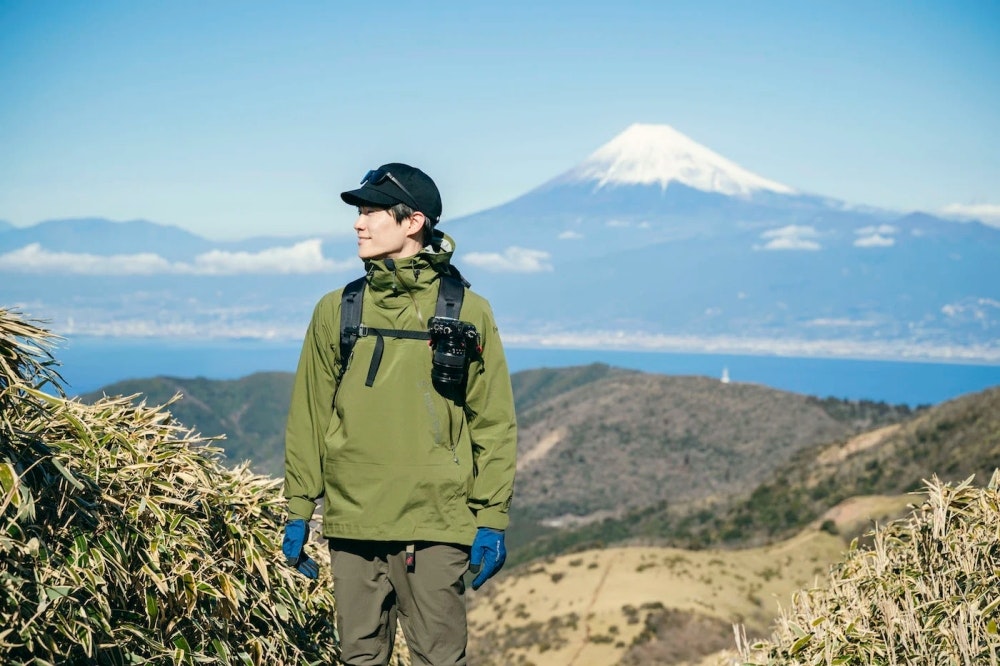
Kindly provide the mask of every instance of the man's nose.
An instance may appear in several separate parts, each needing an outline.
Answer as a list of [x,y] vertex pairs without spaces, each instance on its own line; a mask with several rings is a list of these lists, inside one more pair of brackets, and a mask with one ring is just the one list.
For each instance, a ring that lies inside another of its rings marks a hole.
[[364,225],[363,226],[364,217],[363,215],[359,215],[353,226],[353,227],[356,231],[362,229]]

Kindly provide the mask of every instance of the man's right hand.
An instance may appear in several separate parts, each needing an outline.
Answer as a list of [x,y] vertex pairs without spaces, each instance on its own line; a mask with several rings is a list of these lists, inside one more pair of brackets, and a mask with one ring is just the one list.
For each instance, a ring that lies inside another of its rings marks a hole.
[[307,555],[304,550],[304,546],[308,538],[309,529],[305,519],[296,519],[286,522],[282,550],[288,565],[310,579],[318,579],[319,569],[318,563]]

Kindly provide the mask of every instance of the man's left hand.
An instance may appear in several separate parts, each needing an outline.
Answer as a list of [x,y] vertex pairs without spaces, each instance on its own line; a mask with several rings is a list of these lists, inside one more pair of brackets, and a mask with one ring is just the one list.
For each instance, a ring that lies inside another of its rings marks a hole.
[[503,531],[490,528],[481,527],[478,530],[472,546],[470,557],[470,572],[477,574],[472,583],[472,589],[477,590],[490,578],[500,570],[505,562],[506,554]]
[[304,546],[308,539],[309,529],[305,520],[295,519],[286,523],[282,547],[288,565],[309,579],[318,579],[319,567],[315,560],[308,556],[305,551]]

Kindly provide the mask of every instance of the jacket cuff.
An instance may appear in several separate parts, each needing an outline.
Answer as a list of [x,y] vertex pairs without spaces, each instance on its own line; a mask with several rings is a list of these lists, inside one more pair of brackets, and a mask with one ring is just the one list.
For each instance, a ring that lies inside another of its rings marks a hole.
[[312,518],[316,505],[314,501],[298,497],[288,498],[287,512],[288,511],[288,520],[302,519],[309,523]]
[[502,531],[506,530],[509,524],[509,515],[498,506],[483,509],[478,512],[476,516],[477,527],[486,527]]

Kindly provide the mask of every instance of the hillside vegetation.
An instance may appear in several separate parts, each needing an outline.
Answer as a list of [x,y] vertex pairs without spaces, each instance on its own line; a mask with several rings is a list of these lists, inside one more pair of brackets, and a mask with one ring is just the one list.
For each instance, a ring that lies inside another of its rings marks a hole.
[[909,416],[910,408],[882,405],[879,410],[843,409],[836,411],[814,398],[751,384],[724,383],[709,378],[633,373],[615,373],[560,393],[520,412],[517,502],[519,517],[559,525],[662,502],[695,502],[747,492],[768,478],[773,469],[804,448]]
[[[226,458],[233,464],[249,461],[253,470],[261,474],[277,478],[284,476],[284,428],[291,394],[293,374],[280,372],[262,372],[234,380],[185,379],[170,377],[128,380],[115,383],[81,397],[86,402],[92,402],[104,396],[137,396],[136,400],[158,405],[171,402],[170,411],[178,421],[195,428],[207,437],[224,435],[225,439],[217,443],[224,451]],[[180,401],[172,402],[177,393],[183,397]]]
[[1000,580],[1000,471],[995,472],[986,488],[972,487],[970,479],[954,487],[935,479],[929,483],[926,501],[905,520],[898,520],[876,531],[870,548],[853,548],[842,563],[833,569],[825,584],[800,591],[782,614],[771,639],[749,645],[741,632],[741,653],[748,665],[835,664],[952,664],[997,666],[1000,662]]
[[[281,563],[280,542],[284,511],[278,483],[251,473],[245,466],[229,469],[220,464],[219,450],[179,424],[164,409],[132,404],[126,399],[103,399],[89,405],[63,397],[47,344],[53,336],[9,311],[0,311],[0,663],[16,665],[75,664],[225,664],[332,663],[338,655],[332,617],[334,600],[328,579],[314,584]],[[311,555],[325,561],[325,552],[311,544]]]
[[[1000,386],[930,407],[901,422],[807,447],[793,454],[788,461],[778,461],[762,483],[740,495],[711,500],[700,505],[675,506],[662,502],[579,528],[537,535],[512,557],[515,562],[597,544],[643,539],[684,548],[701,548],[717,545],[746,547],[783,538],[824,517],[825,512],[852,496],[877,494],[898,495],[920,488],[924,480],[936,474],[946,481],[956,481],[971,475],[983,483],[1000,464]],[[878,517],[894,518],[899,516],[887,514]]]

